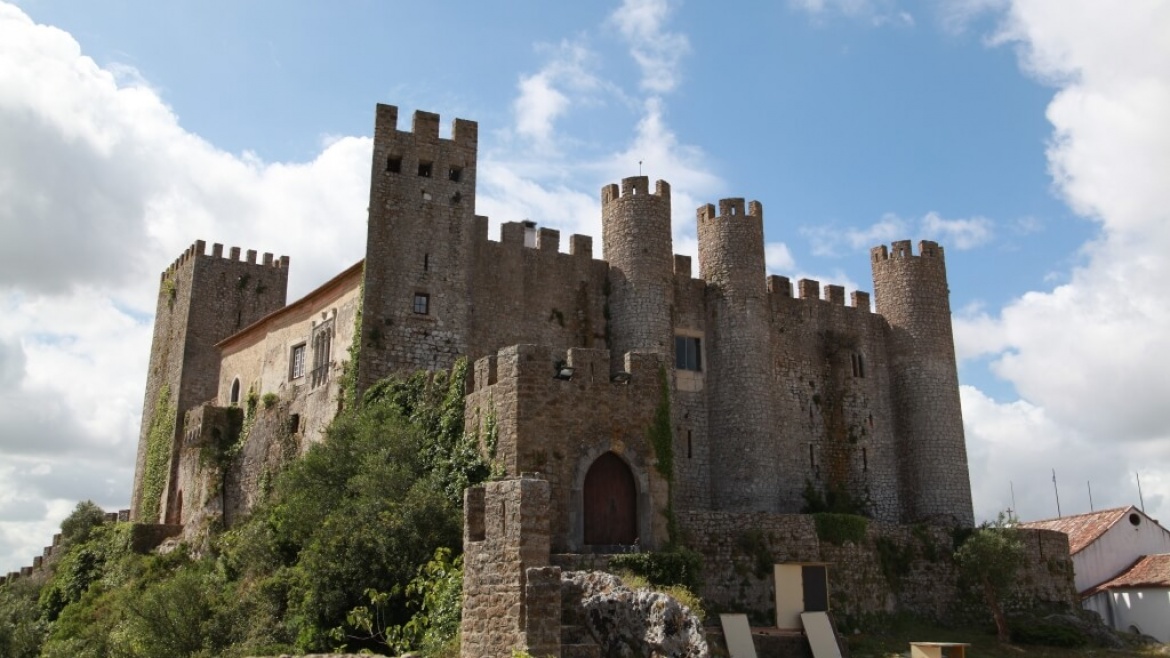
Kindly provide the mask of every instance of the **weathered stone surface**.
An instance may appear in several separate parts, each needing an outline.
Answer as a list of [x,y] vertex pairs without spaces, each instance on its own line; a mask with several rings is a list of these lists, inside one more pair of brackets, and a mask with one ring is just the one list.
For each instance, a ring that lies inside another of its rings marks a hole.
[[701,622],[688,608],[666,594],[647,590],[631,590],[616,576],[602,572],[567,572],[562,574],[563,597],[566,607],[579,607],[591,633],[601,648],[601,654],[609,658],[623,658],[652,655],[694,658],[706,658],[709,654]]

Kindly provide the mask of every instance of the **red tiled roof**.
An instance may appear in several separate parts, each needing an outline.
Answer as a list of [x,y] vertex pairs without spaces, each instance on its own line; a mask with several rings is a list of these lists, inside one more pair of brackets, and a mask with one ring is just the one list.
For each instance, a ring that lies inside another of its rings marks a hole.
[[1068,535],[1070,547],[1070,555],[1078,553],[1102,535],[1132,510],[1133,506],[1126,506],[1077,515],[1045,520],[1020,523],[1018,527],[1033,529],[1044,529],[1062,532]]
[[1117,588],[1134,587],[1170,587],[1170,554],[1156,554],[1141,557],[1132,565],[1117,576],[1090,589],[1083,593],[1082,597],[1087,597],[1104,590]]

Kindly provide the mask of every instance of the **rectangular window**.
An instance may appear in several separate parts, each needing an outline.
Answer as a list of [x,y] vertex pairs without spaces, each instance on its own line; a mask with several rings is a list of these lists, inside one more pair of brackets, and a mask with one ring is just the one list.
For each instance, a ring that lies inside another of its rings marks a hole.
[[453,182],[460,182],[462,174],[462,168],[457,166],[451,166],[449,169],[449,180]]
[[417,293],[414,295],[413,308],[413,312],[417,314],[422,314],[424,315],[429,313],[429,295],[424,293]]
[[697,372],[702,370],[701,355],[701,339],[696,337],[684,336],[676,336],[676,369],[681,370],[688,370]]
[[401,168],[402,160],[401,156],[389,156],[387,162],[386,171],[392,173],[401,173]]
[[305,358],[306,344],[302,343],[292,348],[290,356],[290,380],[299,378],[304,375],[305,367]]
[[431,177],[432,173],[432,162],[420,161],[418,167],[418,176],[427,178]]

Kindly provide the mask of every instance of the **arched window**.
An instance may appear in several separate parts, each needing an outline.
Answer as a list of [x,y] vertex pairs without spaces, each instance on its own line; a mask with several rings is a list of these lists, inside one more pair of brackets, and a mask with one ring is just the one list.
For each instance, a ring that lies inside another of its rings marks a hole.
[[231,406],[238,406],[240,398],[240,382],[239,378],[235,378],[232,384],[229,402]]
[[612,452],[606,452],[591,465],[584,480],[583,492],[584,544],[589,545],[633,545],[638,541],[637,524],[637,495],[634,477],[629,467],[619,456]]

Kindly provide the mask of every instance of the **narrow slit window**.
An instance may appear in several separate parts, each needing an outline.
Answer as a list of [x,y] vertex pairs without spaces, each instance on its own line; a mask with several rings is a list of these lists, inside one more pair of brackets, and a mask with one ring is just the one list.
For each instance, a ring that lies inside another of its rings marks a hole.
[[854,378],[865,378],[865,365],[863,356],[859,353],[852,353],[851,357],[852,373]]
[[424,272],[429,271],[429,254],[424,254],[424,259],[423,264],[424,268]]
[[429,294],[423,293],[415,293],[413,304],[413,313],[424,315],[429,314]]
[[401,171],[402,160],[401,156],[389,156],[387,160],[386,171],[390,173],[400,173]]
[[687,429],[687,457],[692,459],[692,431]]
[[862,452],[863,471],[868,471],[868,466],[867,449],[863,447]]
[[433,163],[426,161],[420,161],[418,167],[418,176],[428,178],[432,176]]

